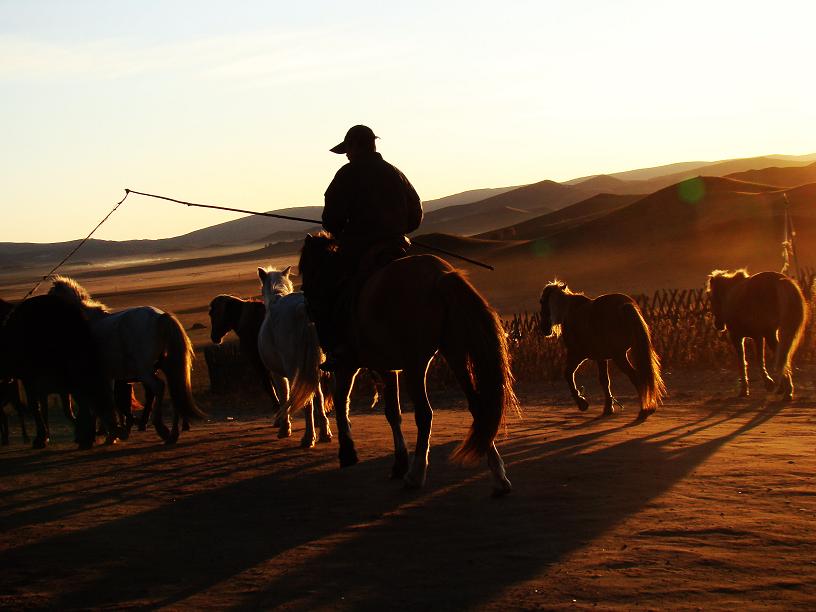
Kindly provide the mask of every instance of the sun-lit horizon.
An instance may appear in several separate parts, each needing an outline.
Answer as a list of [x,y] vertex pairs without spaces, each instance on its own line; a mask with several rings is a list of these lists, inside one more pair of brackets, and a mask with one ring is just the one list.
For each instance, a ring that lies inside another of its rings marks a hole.
[[[326,1],[284,8],[261,2],[241,3],[86,2],[81,4],[0,2],[0,109],[5,121],[0,200],[5,217],[0,242],[53,242],[83,237],[129,188],[195,201],[258,210],[322,204],[323,190],[345,159],[328,151],[354,123],[367,123],[378,133],[381,153],[406,173],[425,201],[476,188],[501,187],[691,161],[705,161],[776,154],[797,155],[816,153],[816,87],[808,70],[814,47],[810,29],[816,9],[803,1],[772,7],[753,2],[687,3],[669,6],[633,0],[611,6],[598,2],[562,4],[518,2],[500,9],[489,3],[417,3],[393,9],[369,1],[335,5]],[[134,199],[128,201],[95,236],[114,240],[171,237],[241,216]]]

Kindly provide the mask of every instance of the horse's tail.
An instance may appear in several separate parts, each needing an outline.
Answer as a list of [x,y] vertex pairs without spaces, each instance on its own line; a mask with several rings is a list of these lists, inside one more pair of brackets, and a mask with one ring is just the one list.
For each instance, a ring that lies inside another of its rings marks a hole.
[[780,307],[779,342],[775,357],[775,372],[780,375],[787,376],[791,374],[791,363],[794,355],[802,339],[808,315],[807,302],[797,282],[787,279],[782,279],[785,289],[779,291]]
[[192,344],[181,323],[174,315],[167,313],[161,313],[158,322],[159,329],[164,342],[163,356],[160,367],[166,376],[169,393],[175,409],[179,411],[183,416],[203,418],[207,415],[197,407],[192,396],[190,374],[194,357],[194,352]]
[[296,410],[306,405],[319,390],[321,354],[317,334],[314,325],[308,317],[305,304],[299,304],[295,314],[295,324],[300,333],[295,346],[294,367],[295,374],[292,378],[288,404],[288,410]]
[[518,401],[515,395],[505,332],[498,315],[472,285],[459,272],[446,272],[439,282],[439,289],[446,308],[443,335],[441,346],[443,354],[456,375],[467,396],[473,421],[465,440],[454,452],[453,460],[463,463],[473,463],[486,453],[492,445],[507,410],[512,409],[518,411]]
[[625,304],[623,308],[632,330],[633,340],[630,355],[638,380],[638,390],[641,397],[642,411],[651,412],[659,406],[666,394],[666,388],[661,376],[660,359],[654,349],[649,328],[636,304],[630,302]]

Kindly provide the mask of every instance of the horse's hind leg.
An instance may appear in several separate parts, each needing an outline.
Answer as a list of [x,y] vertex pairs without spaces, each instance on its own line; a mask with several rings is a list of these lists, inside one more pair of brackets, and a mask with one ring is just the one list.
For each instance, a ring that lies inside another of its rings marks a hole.
[[23,404],[20,395],[20,389],[18,381],[14,380],[11,384],[13,385],[11,388],[11,401],[17,413],[20,424],[23,443],[28,443],[30,440],[26,425]]
[[406,384],[407,390],[414,404],[415,420],[417,428],[417,437],[413,463],[405,477],[406,486],[410,488],[421,488],[425,483],[427,472],[430,439],[432,424],[433,413],[427,397],[426,380],[427,363],[424,367],[420,367],[405,370]]
[[312,448],[315,444],[315,420],[316,402],[314,396],[303,409],[305,424],[305,430],[300,443],[301,448]]
[[509,494],[512,490],[512,486],[506,475],[505,466],[503,461],[495,445],[493,443],[487,453],[487,462],[493,476],[494,482],[493,497],[500,497]]
[[740,390],[739,397],[749,397],[749,386],[747,364],[744,347],[744,337],[738,337],[732,333],[731,340],[737,354],[737,359],[741,374],[740,383]]
[[609,365],[608,360],[604,359],[597,360],[599,381],[604,397],[604,409],[603,414],[608,416],[615,413],[614,404],[614,399],[611,393],[609,373]]
[[753,337],[753,344],[757,360],[759,364],[761,373],[765,382],[765,387],[767,391],[773,391],[776,385],[773,379],[769,374],[766,367],[765,348],[765,338],[761,336]]
[[9,428],[8,419],[5,410],[4,405],[5,401],[0,404],[0,445],[5,446],[9,444]]
[[320,432],[318,442],[325,443],[332,441],[332,434],[328,418],[326,414],[325,405],[325,395],[319,385],[315,395],[314,410],[314,418],[317,423],[317,427]]
[[146,431],[146,427],[148,422],[149,417],[154,406],[155,400],[156,398],[154,393],[147,384],[143,384],[145,395],[145,399],[142,412],[138,426],[138,431]]
[[791,336],[790,332],[780,328],[778,345],[775,352],[775,364],[774,368],[775,374],[778,379],[778,385],[776,389],[777,394],[782,395],[782,400],[786,402],[792,401],[794,389],[792,377],[792,369],[790,364],[792,347],[795,338]]
[[[45,448],[49,441],[49,433],[47,423],[43,415],[42,398],[31,385],[25,385],[25,390],[29,405],[35,420],[37,433],[32,443],[32,448]],[[45,406],[47,411],[47,403]],[[47,401],[47,397],[44,399]]]
[[580,411],[587,411],[589,404],[585,397],[578,391],[575,381],[575,373],[579,366],[583,363],[584,359],[583,357],[579,358],[568,354],[564,375],[565,378],[572,397]]
[[291,436],[292,428],[290,413],[290,404],[289,402],[290,388],[289,380],[285,377],[281,377],[281,383],[284,390],[283,399],[274,424],[278,427],[278,438],[287,438]]
[[[635,388],[640,400],[640,410],[637,419],[643,421],[655,412],[655,407],[645,408],[643,400],[643,387],[645,384],[641,379],[637,371],[629,361],[625,352],[624,352],[612,358],[616,365],[627,377]],[[620,403],[614,400],[618,405],[622,407]]]
[[153,372],[146,372],[139,378],[145,386],[154,396],[154,405],[152,413],[152,421],[155,429],[160,438],[169,445],[176,441],[171,438],[171,433],[163,422],[162,409],[164,391],[165,385],[164,381]]
[[385,415],[392,431],[395,457],[390,476],[393,480],[404,478],[409,468],[408,452],[404,437],[401,429],[402,417],[399,398],[398,372],[385,372],[382,377],[384,383]]
[[341,467],[346,467],[354,465],[358,462],[358,458],[352,437],[349,415],[349,397],[358,369],[351,370],[341,367],[334,373],[336,381],[334,399],[335,416],[338,429],[339,445],[339,458]]

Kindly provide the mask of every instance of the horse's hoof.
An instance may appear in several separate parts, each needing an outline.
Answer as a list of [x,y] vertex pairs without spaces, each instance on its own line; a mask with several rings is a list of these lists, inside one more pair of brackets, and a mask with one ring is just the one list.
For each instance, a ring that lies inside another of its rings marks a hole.
[[417,490],[422,488],[423,484],[415,479],[409,474],[403,478],[404,488],[408,490]]
[[94,445],[94,441],[80,441],[82,442],[77,442],[79,451],[80,450],[88,450],[92,449]]
[[750,392],[747,388],[743,388],[738,395],[738,398],[747,398],[750,396]]
[[123,441],[128,439],[130,435],[131,429],[130,427],[123,429],[119,431],[118,437]]
[[312,448],[315,446],[315,442],[314,438],[304,437],[301,439],[300,446],[302,448],[306,448],[304,449]]
[[793,401],[793,395],[791,394],[785,394],[780,400],[784,403],[789,403]]
[[508,481],[500,486],[494,487],[491,496],[494,498],[500,498],[509,495],[512,491],[512,484]]
[[189,422],[183,422],[182,425],[182,431],[186,431],[185,432],[190,430],[190,426]]
[[578,409],[582,412],[585,412],[589,407],[589,403],[585,398],[581,397],[579,397],[576,401]]
[[390,479],[395,480],[404,479],[408,471],[409,467],[407,457],[403,458],[396,458],[391,470]]
[[611,403],[604,405],[603,416],[610,416],[615,414],[616,412],[614,405]]
[[645,421],[648,417],[654,413],[654,409],[641,409],[638,415],[636,420],[639,421]]
[[291,436],[291,429],[287,429],[289,430],[280,430],[277,435],[277,438],[280,439],[287,438]]
[[49,441],[48,437],[44,439],[40,438],[35,438],[32,443],[32,448],[37,449],[44,449],[47,445]]
[[769,377],[770,378],[766,378],[764,384],[766,391],[771,392],[776,388],[776,384],[774,380],[773,379]]
[[279,417],[274,419],[273,426],[275,428],[279,428],[280,426],[280,419]]
[[356,451],[353,449],[348,450],[342,449],[339,454],[339,459],[341,468],[348,467],[352,466],[358,463],[358,457]]
[[321,433],[318,440],[321,443],[327,443],[331,442],[333,438],[332,434],[330,432],[326,433]]
[[109,446],[119,444],[120,440],[121,439],[117,436],[112,434],[106,436],[104,444],[105,446]]

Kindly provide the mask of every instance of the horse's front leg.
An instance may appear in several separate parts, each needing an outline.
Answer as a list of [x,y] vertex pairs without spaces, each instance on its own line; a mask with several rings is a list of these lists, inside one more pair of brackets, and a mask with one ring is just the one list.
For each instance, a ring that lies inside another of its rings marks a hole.
[[738,397],[749,397],[749,386],[747,364],[744,347],[744,337],[738,336],[735,334],[731,334],[731,341],[735,349],[737,356],[738,367],[740,368],[740,391]]
[[765,387],[767,391],[773,391],[775,387],[775,383],[773,379],[769,374],[766,367],[765,350],[765,340],[763,336],[753,337],[753,342],[756,355],[760,368],[761,373],[765,382]]
[[600,359],[596,361],[598,368],[599,383],[604,396],[604,409],[603,414],[607,416],[615,414],[614,401],[615,401],[611,393],[611,385],[609,375],[609,363],[607,359]]
[[425,367],[419,367],[415,369],[405,370],[407,389],[414,405],[415,419],[417,430],[416,448],[412,465],[405,477],[406,486],[410,488],[421,488],[425,483],[429,458],[429,448],[433,414],[427,395],[425,376],[427,363]]
[[335,373],[335,380],[334,407],[339,439],[339,458],[341,467],[346,467],[354,465],[359,461],[352,436],[349,415],[349,398],[358,369],[350,369],[340,366]]
[[386,372],[381,376],[384,383],[385,415],[392,430],[394,445],[395,458],[390,477],[394,479],[401,479],[405,476],[409,468],[408,451],[401,428],[402,418],[399,397],[398,372]]
[[572,397],[580,411],[585,411],[589,408],[589,403],[583,395],[578,392],[575,381],[575,374],[578,368],[586,358],[568,354],[564,375]]

